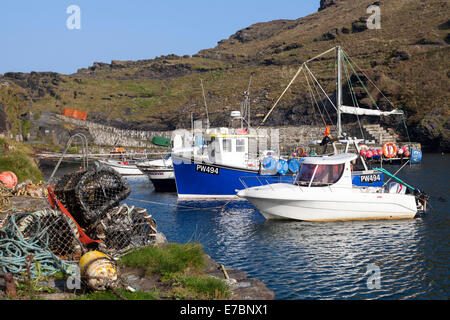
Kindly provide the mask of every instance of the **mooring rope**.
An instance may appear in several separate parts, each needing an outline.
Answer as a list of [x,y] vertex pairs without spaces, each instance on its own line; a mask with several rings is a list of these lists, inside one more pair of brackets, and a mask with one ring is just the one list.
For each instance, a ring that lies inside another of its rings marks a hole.
[[[16,215],[12,213],[4,226],[0,231],[0,270],[6,273],[13,273],[16,278],[23,273],[27,273],[29,268],[32,279],[40,276],[44,276],[51,275],[59,271],[68,273],[70,264],[62,260],[51,252],[48,247],[49,243],[49,236],[46,230],[41,230],[41,226],[39,218],[33,213],[21,213]],[[19,228],[17,221],[27,216],[31,216],[35,221],[36,226],[34,234],[29,237],[25,238]],[[36,267],[36,263],[40,264],[40,268]],[[30,262],[30,257],[32,257],[32,262]]]
[[211,207],[202,208],[190,206],[175,204],[145,200],[133,198],[128,198],[127,200],[135,201],[140,202],[159,205],[163,205],[176,208],[179,209],[179,208],[183,209],[177,211],[184,211],[201,210],[212,211],[223,212],[225,208],[233,199],[227,201],[224,205]]

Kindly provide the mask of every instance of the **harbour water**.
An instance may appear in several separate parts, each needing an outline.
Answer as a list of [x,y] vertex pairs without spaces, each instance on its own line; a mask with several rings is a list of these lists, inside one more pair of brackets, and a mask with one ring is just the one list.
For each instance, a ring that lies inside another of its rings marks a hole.
[[[155,218],[159,230],[165,234],[169,242],[183,243],[191,241],[200,242],[211,257],[224,265],[247,271],[249,277],[260,279],[276,294],[275,299],[291,300],[306,299],[448,299],[450,274],[449,269],[449,175],[450,155],[424,154],[422,164],[405,167],[399,176],[411,185],[420,187],[432,197],[427,215],[412,220],[335,222],[317,223],[286,221],[267,221],[248,201],[178,201],[176,194],[155,193],[151,183],[145,176],[125,178],[131,187],[131,194],[125,202],[131,205],[143,207]],[[395,172],[399,166],[386,168],[391,172]]]

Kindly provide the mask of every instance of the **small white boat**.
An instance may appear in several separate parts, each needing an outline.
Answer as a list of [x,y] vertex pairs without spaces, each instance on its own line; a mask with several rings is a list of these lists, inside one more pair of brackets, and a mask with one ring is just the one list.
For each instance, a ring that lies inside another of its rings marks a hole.
[[132,160],[132,162],[119,160],[111,159],[107,159],[105,160],[97,160],[96,163],[99,166],[103,166],[112,168],[117,172],[122,175],[142,175],[144,174],[136,165]]
[[357,220],[395,219],[413,219],[420,210],[425,210],[426,204],[425,196],[420,192],[412,192],[403,184],[394,182],[382,187],[360,187],[352,184],[352,162],[359,157],[355,154],[344,153],[330,156],[310,157],[304,158],[298,175],[292,184],[281,183],[249,188],[239,191],[238,196],[246,199],[253,203],[266,219],[289,219],[307,221],[334,221]]
[[136,164],[137,168],[147,175],[151,181],[154,187],[156,192],[176,192],[176,186],[174,170],[170,154],[168,154],[162,159],[139,162]]

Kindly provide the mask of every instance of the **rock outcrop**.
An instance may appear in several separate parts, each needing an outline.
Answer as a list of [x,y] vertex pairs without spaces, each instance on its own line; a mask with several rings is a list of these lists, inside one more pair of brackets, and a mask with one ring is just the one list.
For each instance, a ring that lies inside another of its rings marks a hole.
[[[141,130],[171,130],[182,127],[189,128],[192,120],[206,117],[200,79],[204,81],[210,120],[214,125],[228,124],[229,112],[239,110],[251,73],[253,78],[250,94],[253,125],[258,125],[291,79],[301,63],[334,46],[341,45],[363,71],[358,71],[361,79],[366,73],[383,94],[369,87],[373,100],[369,99],[356,76],[350,79],[360,106],[390,110],[394,107],[405,110],[406,122],[414,139],[436,149],[448,150],[448,117],[443,110],[448,109],[450,78],[449,68],[450,40],[448,12],[449,4],[438,0],[423,1],[321,0],[319,12],[294,20],[278,20],[254,24],[237,31],[227,39],[219,41],[216,47],[202,50],[192,56],[165,55],[151,60],[96,62],[72,75],[61,75],[53,72],[7,73],[0,77],[0,83],[6,82],[24,88],[33,111],[48,110],[59,111],[66,106],[87,111],[89,120],[123,129],[134,128]],[[314,113],[304,77],[299,77],[296,84],[286,94],[266,123],[273,126],[311,124],[323,124],[318,112]],[[317,59],[317,68],[330,72],[319,76],[319,80],[331,98],[335,99],[334,61],[332,56]],[[371,4],[380,6],[382,17],[380,30],[369,29],[367,23],[371,14],[366,11]],[[382,118],[381,124],[403,130],[402,119]],[[326,122],[335,122],[335,111],[329,107]],[[352,103],[351,95],[345,94],[344,103]],[[356,117],[344,117],[345,122],[356,122]],[[10,110],[8,101],[2,101],[5,110]],[[361,121],[374,121],[361,117]],[[372,84],[364,80],[367,87]]]

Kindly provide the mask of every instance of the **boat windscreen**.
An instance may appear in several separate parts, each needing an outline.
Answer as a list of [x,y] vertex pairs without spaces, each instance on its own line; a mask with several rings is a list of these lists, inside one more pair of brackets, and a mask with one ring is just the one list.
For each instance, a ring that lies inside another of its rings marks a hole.
[[311,186],[323,186],[330,185],[336,183],[340,179],[342,175],[344,170],[345,164],[324,165],[308,164],[302,164],[298,175],[295,181],[296,184],[304,186],[308,186],[312,180]]

